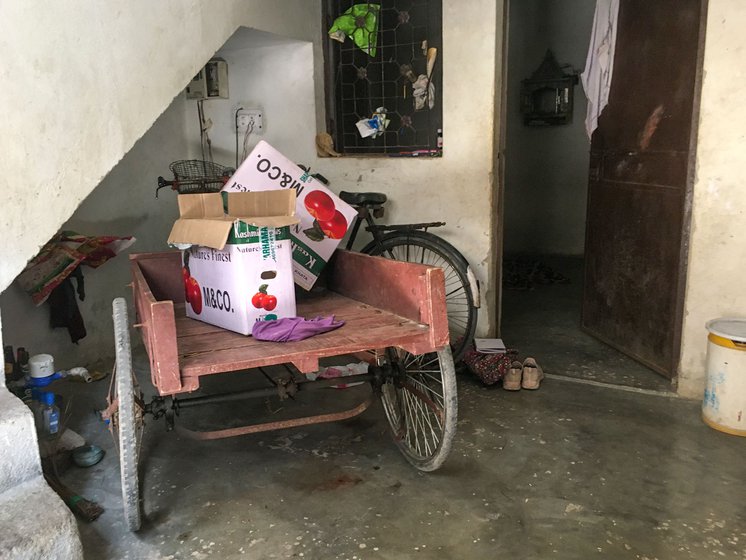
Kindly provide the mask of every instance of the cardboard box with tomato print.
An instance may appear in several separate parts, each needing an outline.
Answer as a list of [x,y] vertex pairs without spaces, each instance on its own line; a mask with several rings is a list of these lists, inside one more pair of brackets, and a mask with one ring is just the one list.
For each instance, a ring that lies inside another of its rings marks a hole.
[[187,316],[246,335],[251,334],[254,322],[296,316],[290,233],[290,227],[298,223],[295,213],[295,190],[227,194],[227,212],[224,212],[224,202],[222,193],[178,195],[180,216],[173,226],[168,243],[183,250],[183,278],[185,290]]
[[229,192],[251,192],[277,190],[293,190],[297,192],[296,215],[300,221],[291,231],[293,246],[293,271],[296,284],[307,290],[312,288],[319,275],[353,222],[357,211],[265,141],[260,141],[222,190]]

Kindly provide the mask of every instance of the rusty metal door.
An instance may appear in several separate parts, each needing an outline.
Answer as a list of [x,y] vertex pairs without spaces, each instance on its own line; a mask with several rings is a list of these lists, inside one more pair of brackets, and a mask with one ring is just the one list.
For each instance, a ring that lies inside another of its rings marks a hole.
[[669,378],[675,375],[680,345],[681,319],[689,221],[689,195],[692,179],[696,114],[698,101],[705,3],[701,0],[621,0],[614,71],[609,103],[603,112],[591,144],[582,325],[584,330]]

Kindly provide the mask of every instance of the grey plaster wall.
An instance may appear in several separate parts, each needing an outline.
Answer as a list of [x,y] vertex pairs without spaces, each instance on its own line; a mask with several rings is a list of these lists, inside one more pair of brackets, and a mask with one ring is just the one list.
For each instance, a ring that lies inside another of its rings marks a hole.
[[505,191],[504,245],[506,253],[525,252],[576,255],[583,254],[589,153],[590,145],[584,130],[586,100],[581,84],[576,85],[574,93],[575,109],[572,124],[549,127],[525,127],[519,109],[521,79],[529,78],[541,62],[547,49],[551,49],[560,64],[568,64],[579,73],[584,68],[595,4],[595,0],[515,0],[510,2],[509,33]]
[[61,228],[87,235],[135,236],[138,240],[128,250],[96,269],[83,266],[86,290],[86,300],[78,303],[88,334],[77,345],[72,343],[66,329],[49,329],[49,305],[35,306],[28,295],[14,282],[0,296],[4,345],[24,346],[32,353],[51,353],[55,358],[57,367],[65,369],[79,365],[86,366],[113,355],[113,330],[111,314],[111,299],[120,296],[130,297],[130,275],[127,253],[167,250],[166,239],[174,219],[178,214],[174,192],[162,189],[159,199],[154,197],[157,175],[170,176],[168,167],[171,161],[188,158],[185,128],[186,102],[183,95],[179,95],[146,133],[83,202]]

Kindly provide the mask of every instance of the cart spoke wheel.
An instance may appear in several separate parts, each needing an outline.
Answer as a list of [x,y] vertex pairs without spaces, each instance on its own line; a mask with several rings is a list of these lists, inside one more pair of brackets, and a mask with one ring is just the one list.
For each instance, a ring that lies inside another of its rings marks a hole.
[[133,374],[131,348],[126,301],[122,298],[118,298],[113,301],[113,313],[116,361],[115,399],[118,403],[117,411],[113,415],[110,422],[111,428],[115,434],[119,450],[121,482],[122,488],[124,517],[130,531],[137,531],[141,525],[141,514],[138,472],[138,461],[142,427],[142,398],[137,387]]
[[401,350],[390,350],[389,355],[393,367],[399,369],[400,375],[390,378],[382,386],[381,398],[395,441],[408,461],[420,470],[433,471],[439,468],[448,456],[456,429],[457,415],[457,399],[454,367],[450,347],[445,347],[432,354],[413,355]]

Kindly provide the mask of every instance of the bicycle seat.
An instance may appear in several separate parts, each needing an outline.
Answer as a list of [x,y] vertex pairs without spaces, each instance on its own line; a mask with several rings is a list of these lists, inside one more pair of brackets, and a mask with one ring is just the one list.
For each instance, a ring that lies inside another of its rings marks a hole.
[[358,193],[343,191],[339,193],[339,197],[345,202],[351,205],[356,206],[372,207],[384,204],[387,200],[387,196],[383,193],[367,192]]

